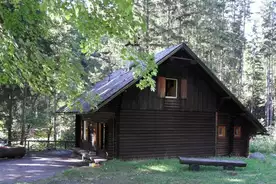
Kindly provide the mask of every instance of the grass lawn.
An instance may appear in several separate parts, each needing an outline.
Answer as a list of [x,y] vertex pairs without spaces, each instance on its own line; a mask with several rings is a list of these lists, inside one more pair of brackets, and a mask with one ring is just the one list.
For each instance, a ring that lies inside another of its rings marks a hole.
[[226,183],[231,184],[235,183],[261,184],[276,184],[276,158],[269,157],[268,155],[266,161],[252,160],[251,159],[239,158],[238,159],[243,160],[249,164],[246,168],[236,168],[236,171],[224,171],[221,167],[201,166],[200,171],[198,172],[190,172],[187,165],[181,165],[177,159],[151,160],[145,160],[123,161],[115,160],[109,161],[104,165],[98,168],[87,167],[77,168],[67,170],[60,174],[59,174],[52,178],[35,182],[35,183],[46,184],[68,184],[79,183],[110,184],[112,183],[117,184],[138,183],[145,184],[143,183],[161,184],[165,183],[198,184],[217,184]]

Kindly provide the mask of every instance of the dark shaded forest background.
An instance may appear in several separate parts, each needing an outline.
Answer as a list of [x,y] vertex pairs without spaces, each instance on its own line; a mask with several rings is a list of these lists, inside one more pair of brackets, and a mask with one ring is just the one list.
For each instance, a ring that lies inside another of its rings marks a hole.
[[[265,126],[273,126],[275,122],[275,92],[276,36],[276,0],[263,0],[257,11],[252,9],[254,1],[247,0],[135,0],[134,8],[144,19],[146,26],[145,33],[141,33],[134,42],[128,44],[143,48],[151,53],[182,42],[187,43],[192,49],[220,79]],[[9,140],[22,140],[32,138],[67,140],[74,140],[74,115],[54,114],[57,109],[65,104],[66,94],[57,91],[51,95],[37,93],[27,85],[20,87],[16,85],[2,85],[0,92],[0,138],[9,138]],[[104,53],[92,53],[88,58],[78,52],[79,48],[75,46],[73,50],[75,59],[89,76],[82,79],[88,82],[87,89],[89,87],[112,71],[124,65],[112,52],[112,48],[107,46]],[[81,37],[73,28],[71,32],[61,33],[60,37],[73,45],[78,45]],[[48,43],[44,43],[46,49]]]

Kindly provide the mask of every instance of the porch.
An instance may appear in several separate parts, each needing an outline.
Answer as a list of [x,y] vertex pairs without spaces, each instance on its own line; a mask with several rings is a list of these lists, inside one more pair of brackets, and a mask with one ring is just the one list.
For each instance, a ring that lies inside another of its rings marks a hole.
[[115,122],[114,113],[108,112],[97,112],[92,114],[92,113],[76,115],[76,128],[75,132],[76,138],[76,147],[75,151],[79,153],[83,157],[92,160],[100,158],[112,158],[114,154],[115,141],[114,132],[115,126]]

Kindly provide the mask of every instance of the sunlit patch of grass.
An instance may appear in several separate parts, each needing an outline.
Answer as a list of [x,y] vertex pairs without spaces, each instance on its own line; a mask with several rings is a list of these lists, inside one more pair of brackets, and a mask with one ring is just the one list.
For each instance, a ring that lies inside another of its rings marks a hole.
[[242,179],[232,178],[227,179],[231,182],[238,183],[244,183],[246,182]]
[[138,168],[138,170],[145,171],[154,171],[165,172],[169,172],[169,171],[171,172],[172,170],[169,166],[165,165],[153,165],[149,166],[145,166],[144,168]]

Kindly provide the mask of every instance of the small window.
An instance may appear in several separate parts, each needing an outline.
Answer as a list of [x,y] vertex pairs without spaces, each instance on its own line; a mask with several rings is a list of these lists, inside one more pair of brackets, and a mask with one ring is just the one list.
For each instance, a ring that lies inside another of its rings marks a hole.
[[239,126],[235,126],[234,129],[234,138],[240,138],[241,136],[241,127]]
[[166,78],[166,82],[165,95],[166,98],[177,98],[177,79],[174,79]]
[[226,127],[224,126],[218,126],[218,137],[222,138],[226,136]]

